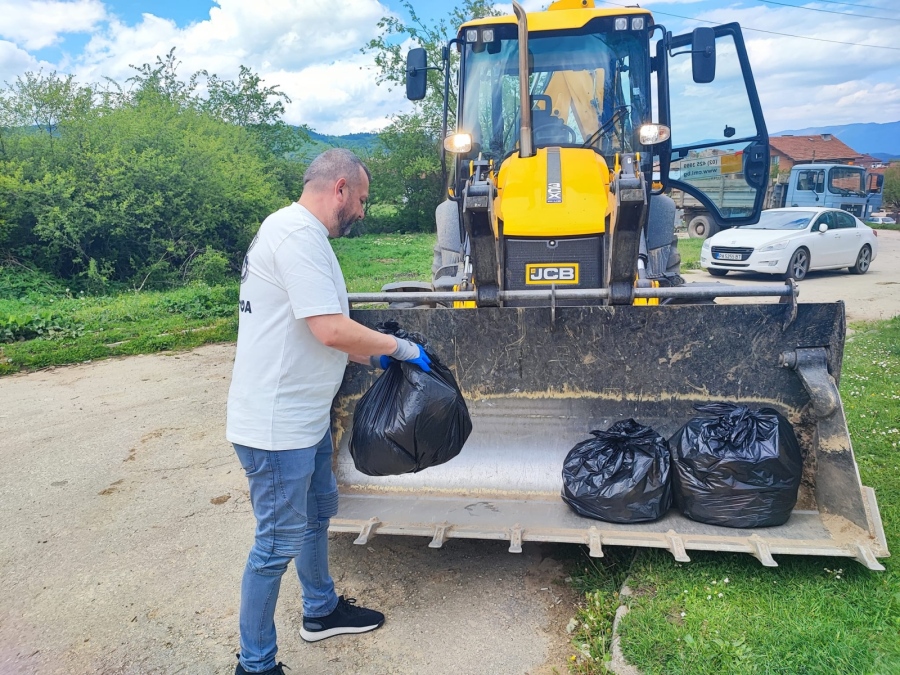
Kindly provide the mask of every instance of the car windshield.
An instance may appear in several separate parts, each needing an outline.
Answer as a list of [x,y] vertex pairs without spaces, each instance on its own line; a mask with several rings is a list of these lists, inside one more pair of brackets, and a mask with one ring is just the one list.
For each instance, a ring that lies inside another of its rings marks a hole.
[[[570,31],[535,32],[529,36],[530,79],[529,85],[532,108],[533,143],[536,148],[554,145],[592,147],[605,156],[640,150],[636,131],[650,116],[649,65],[647,61],[647,36],[642,32],[614,31],[602,21],[594,20],[582,29]],[[515,25],[493,25],[490,30],[494,43],[466,43],[463,64],[463,98],[460,128],[473,135],[473,150],[493,159],[503,159],[518,148],[520,125],[518,43]]]
[[815,216],[815,212],[811,211],[764,211],[761,215],[758,223],[754,224],[741,226],[741,229],[784,230],[804,230],[809,224],[811,219]]

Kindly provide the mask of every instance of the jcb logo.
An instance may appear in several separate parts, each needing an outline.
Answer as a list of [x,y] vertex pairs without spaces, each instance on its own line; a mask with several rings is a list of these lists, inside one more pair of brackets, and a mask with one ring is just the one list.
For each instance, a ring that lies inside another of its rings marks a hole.
[[555,182],[549,182],[547,188],[547,203],[562,203],[562,196],[561,183]]
[[526,264],[526,284],[531,285],[547,285],[551,284],[570,285],[577,285],[579,282],[579,265],[576,263],[557,263],[553,264]]

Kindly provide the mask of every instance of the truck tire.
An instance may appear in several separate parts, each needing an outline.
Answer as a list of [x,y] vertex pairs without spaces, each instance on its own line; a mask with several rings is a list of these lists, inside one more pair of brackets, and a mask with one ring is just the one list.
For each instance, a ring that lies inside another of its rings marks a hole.
[[717,232],[718,228],[714,220],[708,215],[698,215],[691,219],[688,225],[688,233],[691,238],[696,238],[705,239]]

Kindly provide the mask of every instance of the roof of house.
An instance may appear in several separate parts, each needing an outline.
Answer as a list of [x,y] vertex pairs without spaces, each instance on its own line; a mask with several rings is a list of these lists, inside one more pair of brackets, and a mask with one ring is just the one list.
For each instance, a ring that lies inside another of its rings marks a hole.
[[862,156],[831,134],[819,134],[807,136],[790,136],[770,137],[769,141],[772,149],[796,162],[847,160],[856,160]]

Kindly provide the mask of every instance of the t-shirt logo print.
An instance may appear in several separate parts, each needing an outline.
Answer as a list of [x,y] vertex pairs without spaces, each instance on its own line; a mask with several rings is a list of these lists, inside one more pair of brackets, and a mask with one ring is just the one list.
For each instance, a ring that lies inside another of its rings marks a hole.
[[241,276],[241,285],[245,282],[249,274],[249,253],[257,242],[259,235],[257,234],[254,238],[249,246],[242,265]]

